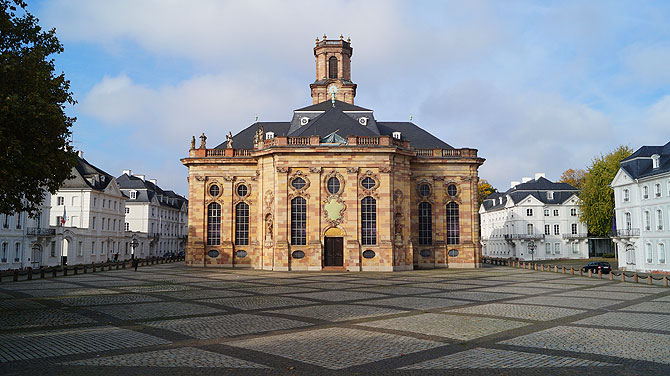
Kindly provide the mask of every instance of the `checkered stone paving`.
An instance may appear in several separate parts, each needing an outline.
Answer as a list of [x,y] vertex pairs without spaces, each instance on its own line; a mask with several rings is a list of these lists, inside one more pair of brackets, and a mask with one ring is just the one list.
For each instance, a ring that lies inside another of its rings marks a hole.
[[190,347],[183,348],[154,351],[116,356],[101,357],[63,363],[61,364],[68,365],[108,366],[111,367],[182,367],[205,368],[267,368],[269,367],[256,363],[246,361],[222,354],[206,351]]
[[496,333],[519,328],[528,325],[527,323],[515,321],[480,317],[471,317],[452,315],[431,313],[427,313],[416,316],[403,317],[369,322],[357,325],[379,328],[419,333],[427,335],[444,337],[461,341],[467,341]]
[[118,349],[167,344],[171,342],[156,337],[124,329],[108,326],[94,328],[53,330],[38,332],[22,333],[0,334],[0,362],[7,362],[24,359],[33,359],[91,352],[108,351]]
[[285,334],[232,342],[229,345],[258,351],[304,362],[335,370],[341,369],[429,349],[442,346],[442,343],[417,339],[409,337],[345,328],[327,328],[292,334]]
[[613,356],[629,359],[642,360],[659,363],[670,364],[670,343],[668,335],[621,330],[561,326],[560,326],[501,342],[503,344],[545,349],[553,349],[557,350]]
[[390,273],[372,272],[276,272],[241,269],[187,267],[177,264],[143,266],[142,272],[125,269],[32,281],[0,283],[0,373],[4,375],[113,375],[137,374],[157,376],[181,374],[211,375],[229,372],[245,375],[292,374],[300,375],[341,374],[442,374],[451,370],[465,376],[500,374],[536,376],[540,374],[650,375],[665,374],[670,366],[670,322],[670,289],[562,274],[488,266],[472,270],[442,269]]
[[201,339],[207,339],[223,337],[229,337],[247,334],[305,327],[311,324],[294,320],[246,314],[233,314],[222,316],[214,316],[199,318],[182,319],[159,321],[144,323],[148,326],[172,331],[196,338]]
[[533,353],[483,348],[475,348],[435,359],[400,368],[401,369],[415,370],[422,369],[483,369],[533,368],[556,367],[593,367],[618,366],[614,364],[569,357],[545,355]]
[[548,321],[585,312],[582,310],[564,308],[524,305],[494,303],[488,304],[454,309],[450,312],[468,313],[524,319],[543,321]]

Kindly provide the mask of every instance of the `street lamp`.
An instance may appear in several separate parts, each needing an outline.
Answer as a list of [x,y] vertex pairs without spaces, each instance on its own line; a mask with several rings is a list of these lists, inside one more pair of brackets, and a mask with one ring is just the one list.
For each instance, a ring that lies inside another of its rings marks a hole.
[[131,242],[130,241],[131,250],[132,248],[132,253],[131,258],[134,259],[135,257],[135,249],[139,244],[136,238],[133,238]]
[[534,250],[536,249],[536,245],[535,245],[534,241],[530,240],[528,244],[528,251],[531,255],[531,262],[534,262]]

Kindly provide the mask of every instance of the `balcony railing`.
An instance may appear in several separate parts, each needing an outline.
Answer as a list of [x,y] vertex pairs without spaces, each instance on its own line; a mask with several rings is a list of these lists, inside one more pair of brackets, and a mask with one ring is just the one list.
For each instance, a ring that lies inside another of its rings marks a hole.
[[586,233],[580,233],[574,234],[570,233],[572,234],[563,234],[562,237],[564,239],[583,239],[588,237],[588,234]]
[[56,230],[52,228],[42,228],[28,227],[27,230],[27,235],[38,236],[53,236],[56,234]]
[[518,240],[541,240],[545,238],[545,234],[505,234],[504,237],[507,241]]
[[639,237],[640,235],[640,229],[636,228],[632,228],[630,229],[625,229],[617,230],[616,233],[615,237]]

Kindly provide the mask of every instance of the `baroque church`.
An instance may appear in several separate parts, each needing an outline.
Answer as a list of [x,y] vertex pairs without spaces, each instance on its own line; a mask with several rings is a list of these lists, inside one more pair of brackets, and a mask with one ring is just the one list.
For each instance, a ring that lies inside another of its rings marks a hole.
[[342,38],[331,40],[324,37],[315,44],[316,80],[310,84],[312,105],[294,110],[289,122],[256,122],[216,147],[207,148],[205,135],[200,136],[199,147],[193,137],[188,157],[180,161],[189,169],[188,241],[186,251],[186,264],[191,266],[249,268],[283,271],[300,270],[393,271],[423,268],[475,268],[481,266],[481,251],[478,210],[478,169],[484,162],[475,149],[453,147],[411,122],[376,121],[372,110],[354,104],[357,86],[351,79],[351,59],[353,52],[350,41]]

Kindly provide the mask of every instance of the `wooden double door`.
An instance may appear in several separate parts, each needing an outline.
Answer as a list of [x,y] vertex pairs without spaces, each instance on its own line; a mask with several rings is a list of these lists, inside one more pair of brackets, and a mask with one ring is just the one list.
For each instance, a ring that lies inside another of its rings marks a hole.
[[343,237],[325,237],[324,241],[325,245],[324,252],[324,266],[343,266]]

